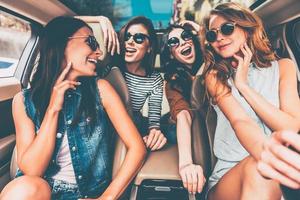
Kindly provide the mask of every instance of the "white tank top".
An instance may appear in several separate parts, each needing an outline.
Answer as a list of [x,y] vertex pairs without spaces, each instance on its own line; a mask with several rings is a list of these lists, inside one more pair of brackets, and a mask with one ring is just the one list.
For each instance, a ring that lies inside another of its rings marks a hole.
[[74,171],[72,163],[70,151],[68,141],[67,134],[64,134],[63,140],[58,153],[57,158],[57,163],[60,167],[60,169],[52,178],[56,180],[61,180],[70,183],[76,184],[76,180]]

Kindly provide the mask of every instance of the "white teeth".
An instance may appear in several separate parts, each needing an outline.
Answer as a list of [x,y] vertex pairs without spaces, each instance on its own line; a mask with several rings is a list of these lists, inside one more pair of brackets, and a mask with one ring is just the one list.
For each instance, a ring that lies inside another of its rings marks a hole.
[[126,50],[128,52],[136,52],[136,49],[127,47]]
[[98,60],[91,58],[86,59],[90,62],[95,63],[96,65],[97,61]]
[[192,47],[188,47],[184,48],[181,52],[183,52],[188,50]]

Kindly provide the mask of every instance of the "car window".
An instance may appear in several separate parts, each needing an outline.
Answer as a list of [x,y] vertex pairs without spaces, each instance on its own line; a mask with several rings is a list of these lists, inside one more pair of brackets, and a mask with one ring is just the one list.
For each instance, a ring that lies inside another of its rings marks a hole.
[[22,53],[25,46],[31,35],[31,29],[30,24],[22,19],[18,18],[7,13],[3,11],[0,11],[0,78],[5,78],[14,76],[15,71]]

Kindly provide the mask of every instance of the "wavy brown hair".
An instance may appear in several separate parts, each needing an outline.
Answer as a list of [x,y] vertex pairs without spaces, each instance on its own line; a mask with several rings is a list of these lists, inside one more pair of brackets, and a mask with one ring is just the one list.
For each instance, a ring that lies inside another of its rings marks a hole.
[[206,40],[205,34],[209,29],[209,25],[210,19],[212,15],[217,15],[222,17],[229,21],[236,23],[237,26],[241,28],[246,32],[247,36],[247,43],[253,54],[252,58],[252,62],[254,62],[256,67],[265,68],[271,66],[271,61],[275,60],[277,57],[272,49],[263,26],[261,19],[249,9],[241,6],[240,4],[230,2],[217,5],[213,10],[211,10],[208,16],[204,18],[203,23],[203,27],[201,31],[201,41],[202,49],[204,57],[205,65],[203,73],[204,77],[211,71],[216,71],[217,79],[225,85],[229,86],[227,80],[231,77],[232,73],[231,63],[232,59],[225,59],[218,55],[211,46]]

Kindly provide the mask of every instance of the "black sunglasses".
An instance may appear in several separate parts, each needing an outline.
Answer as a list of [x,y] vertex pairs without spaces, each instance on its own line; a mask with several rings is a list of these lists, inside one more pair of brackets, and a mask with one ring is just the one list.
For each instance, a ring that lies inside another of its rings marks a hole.
[[125,41],[129,41],[132,36],[134,41],[134,42],[138,44],[142,44],[147,38],[149,40],[150,39],[148,35],[141,33],[135,33],[133,36],[131,33],[127,32],[125,35]]
[[88,35],[90,36],[79,36],[69,37],[69,39],[85,38],[86,38],[85,43],[86,41],[86,44],[90,47],[92,51],[96,51],[98,47],[99,49],[100,47],[100,46],[96,39],[93,35]]
[[[178,37],[173,37],[169,39],[168,38],[167,45],[170,47],[175,47],[179,46],[180,42],[180,41]],[[181,34],[181,38],[185,41],[187,41],[191,39],[192,39],[192,33],[189,31],[183,30]]]
[[232,22],[226,22],[220,26],[220,28],[210,30],[206,32],[206,40],[211,43],[215,42],[217,39],[217,35],[219,31],[222,35],[228,36],[231,35],[234,31],[236,24]]

